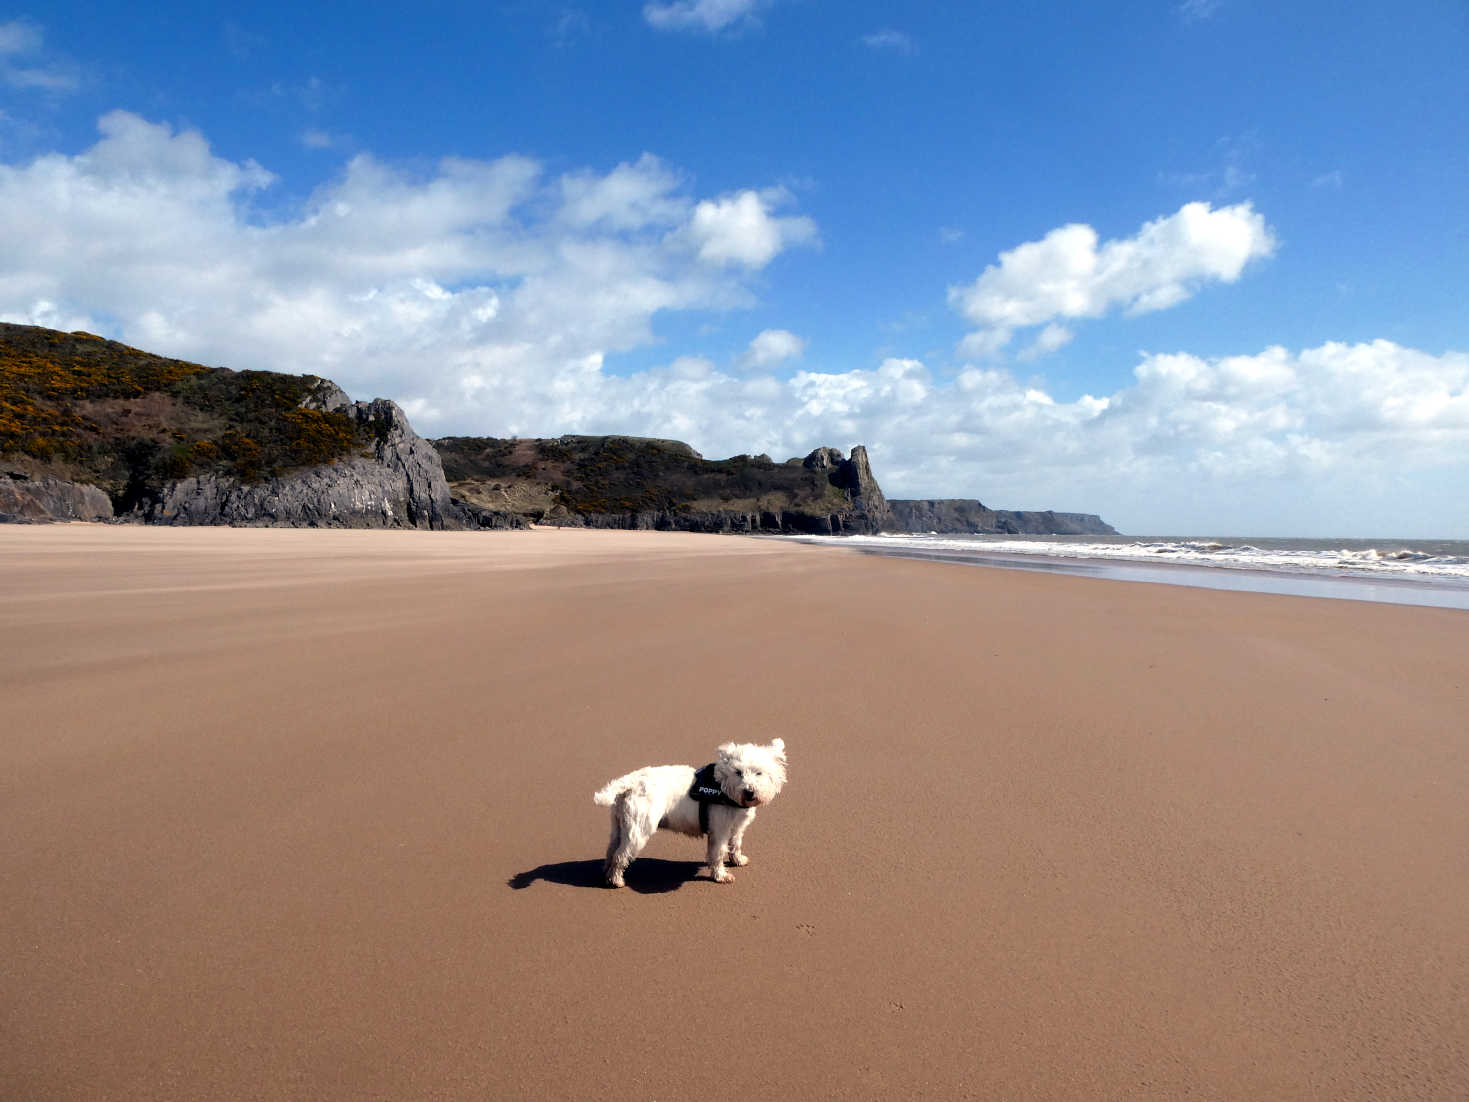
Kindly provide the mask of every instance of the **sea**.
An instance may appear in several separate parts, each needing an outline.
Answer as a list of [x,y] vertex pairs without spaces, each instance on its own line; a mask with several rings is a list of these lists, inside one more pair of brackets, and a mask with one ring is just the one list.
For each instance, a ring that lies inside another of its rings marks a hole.
[[932,533],[864,536],[801,536],[781,538],[849,547],[869,553],[1010,569],[1033,570],[1118,580],[1352,600],[1469,609],[1469,540],[1373,539],[1307,539],[1303,538],[947,535]]

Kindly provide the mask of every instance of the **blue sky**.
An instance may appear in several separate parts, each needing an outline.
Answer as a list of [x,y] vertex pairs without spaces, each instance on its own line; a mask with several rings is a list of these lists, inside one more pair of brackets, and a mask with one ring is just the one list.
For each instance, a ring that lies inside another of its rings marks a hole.
[[181,5],[53,4],[0,10],[0,319],[91,330],[149,349],[213,364],[327,374],[356,396],[397,399],[425,435],[620,432],[682,437],[709,456],[866,444],[891,496],[967,496],[1000,507],[1094,510],[1129,533],[1469,536],[1469,8],[1460,2],[1258,4],[1232,0],[1076,5],[878,4],[821,0],[680,0],[580,5],[527,3],[259,6],[225,17]]

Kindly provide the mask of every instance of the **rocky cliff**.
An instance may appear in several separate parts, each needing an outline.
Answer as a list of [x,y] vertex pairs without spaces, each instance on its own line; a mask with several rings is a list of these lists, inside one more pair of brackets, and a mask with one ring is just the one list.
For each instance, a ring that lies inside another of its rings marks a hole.
[[453,506],[436,450],[415,433],[401,409],[389,401],[354,402],[328,379],[263,372],[236,372],[159,357],[84,333],[68,334],[29,326],[0,325],[0,520],[112,519],[159,524],[449,528],[513,522]]
[[970,534],[1010,534],[1115,535],[1116,531],[1097,515],[1066,512],[991,510],[975,499],[930,499],[924,500],[894,499],[889,501],[891,516],[891,531],[911,533]]
[[0,522],[32,523],[58,521],[103,521],[113,519],[114,514],[110,498],[95,486],[75,483],[48,477],[33,478],[23,472],[15,471],[0,475]]
[[867,531],[876,532],[888,528],[892,522],[891,509],[873,474],[865,446],[858,444],[853,447],[849,457],[845,457],[836,448],[818,448],[803,460],[803,465],[830,472],[827,479],[847,494]]
[[887,505],[871,471],[865,450],[859,444],[848,457],[835,448],[817,448],[808,455],[777,463],[766,456],[741,455],[722,460],[706,460],[683,442],[620,436],[567,436],[543,439],[447,438],[436,440],[457,505],[493,512],[506,512],[547,525],[695,531],[840,534],[878,532],[888,520]]
[[227,475],[203,474],[168,483],[142,496],[127,516],[152,524],[315,527],[452,529],[465,527],[463,513],[451,503],[448,485],[435,449],[415,433],[401,409],[391,401],[350,402],[345,395],[325,409],[347,415],[372,442],[369,452],[247,484]]
[[447,438],[431,442],[417,436],[400,407],[384,399],[354,402],[332,382],[315,376],[213,368],[154,355],[88,334],[0,323],[0,521],[109,520],[178,525],[476,528],[522,527],[533,521],[556,525],[722,532],[865,534],[880,532],[1113,533],[1100,518],[1080,513],[992,511],[976,500],[886,500],[861,444],[848,455],[827,446],[778,464],[765,454],[707,461],[684,442],[621,436],[566,436],[545,439]]

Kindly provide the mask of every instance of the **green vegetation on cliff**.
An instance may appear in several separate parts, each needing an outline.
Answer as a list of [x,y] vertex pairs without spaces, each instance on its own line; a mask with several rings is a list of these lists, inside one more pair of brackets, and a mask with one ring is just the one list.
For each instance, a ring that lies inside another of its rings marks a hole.
[[827,517],[853,514],[854,500],[829,467],[809,465],[798,459],[778,464],[766,456],[743,455],[723,460],[706,460],[681,442],[620,436],[566,436],[549,439],[445,438],[433,441],[443,460],[446,477],[456,497],[482,507],[515,512],[533,519],[625,517],[632,514],[660,514],[664,523],[684,518],[730,514]]
[[157,356],[86,333],[66,333],[30,326],[0,324],[0,468],[98,485],[121,511],[162,484],[194,475],[217,474],[252,483],[294,469],[327,463],[361,452],[371,444],[370,432],[342,413],[303,407],[303,402],[323,397],[330,385],[317,377],[215,368]]

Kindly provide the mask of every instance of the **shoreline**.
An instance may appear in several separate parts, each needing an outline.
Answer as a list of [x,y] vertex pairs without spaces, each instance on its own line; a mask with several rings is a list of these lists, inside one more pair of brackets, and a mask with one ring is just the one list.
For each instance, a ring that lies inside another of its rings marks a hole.
[[1363,578],[1354,576],[1299,573],[1254,567],[1208,566],[1164,562],[1150,563],[1101,558],[1070,558],[978,552],[966,555],[913,550],[861,547],[853,550],[879,557],[894,557],[1000,569],[1022,570],[1145,584],[1164,584],[1227,591],[1469,610],[1469,586],[1400,577]]
[[[1453,610],[1117,583],[1023,570],[950,570],[933,563],[689,534],[565,530],[503,534],[41,526],[0,530],[0,684],[10,728],[0,743],[0,939],[10,947],[0,988],[0,1096],[180,1099],[423,1097],[648,1098],[667,1090],[669,1064],[705,1061],[711,1035],[759,1056],[730,1063],[750,1097],[1095,1097],[1446,1098],[1469,1094],[1463,993],[1469,986],[1466,712],[1469,620]],[[608,817],[590,798],[608,779],[649,763],[704,764],[722,741],[765,741],[787,739],[791,781],[750,830],[734,885],[709,883],[697,841],[659,834],[618,892],[598,887]]]
[[1147,584],[1163,584],[1213,590],[1462,610],[1469,610],[1469,581],[1386,574],[1376,576],[1254,565],[1192,563],[1166,560],[1148,561],[1101,555],[1088,557],[987,550],[982,542],[961,550],[908,547],[831,537],[745,533],[703,533],[533,525],[518,532],[421,532],[411,529],[364,529],[334,528],[122,525],[75,521],[38,525],[0,525],[0,532],[54,530],[216,533],[199,539],[204,546],[230,532],[293,532],[313,541],[347,540],[375,533],[390,540],[427,534],[446,543],[423,561],[474,563],[484,557],[461,542],[524,536],[530,533],[559,534],[570,540],[581,534],[599,533],[615,541],[618,537],[720,539],[836,549],[869,556]]
[[[477,562],[484,556],[460,546],[460,542],[539,533],[564,535],[599,533],[616,541],[618,532],[627,537],[723,539],[837,549],[870,556],[1148,584],[1161,584],[1225,591],[1463,610],[1469,610],[1469,580],[1390,574],[1371,575],[1315,569],[1228,563],[1207,564],[1161,559],[1157,561],[1101,555],[1088,556],[988,550],[982,541],[963,549],[935,549],[905,546],[896,540],[887,545],[861,538],[771,534],[670,532],[658,530],[581,528],[531,524],[527,529],[498,532],[432,532],[431,537],[446,543],[423,561]],[[37,525],[0,525],[0,532],[45,530],[189,532],[210,533],[247,532],[293,532],[313,541],[346,540],[375,533],[389,539],[426,534],[414,529],[365,529],[337,528],[125,525],[71,521]],[[204,544],[224,536],[199,537]]]
[[[1420,577],[1387,574],[1371,575],[1246,564],[1208,564],[1161,560],[1145,560],[1103,555],[1064,555],[987,549],[985,543],[975,542],[972,547],[943,549],[905,546],[897,538],[891,542],[862,540],[849,548],[862,554],[970,566],[1027,571],[1127,582],[1176,585],[1217,590],[1469,610],[1469,579]],[[798,536],[760,536],[755,538],[798,542],[813,546],[841,546],[841,538]]]

